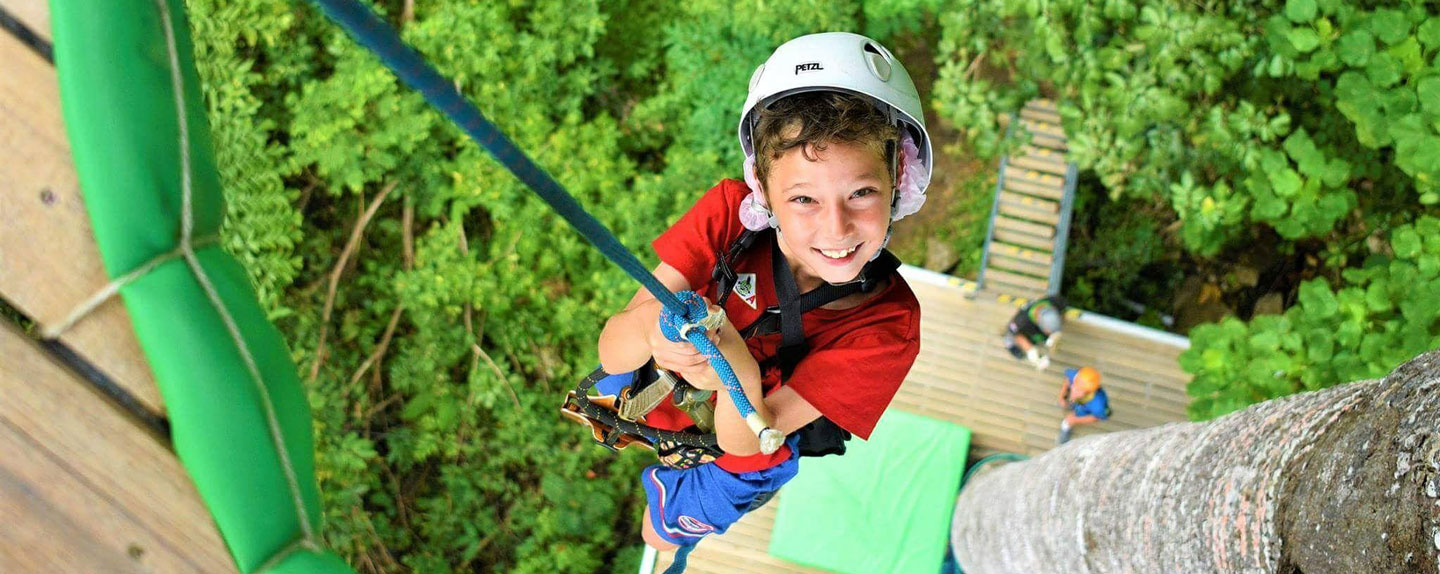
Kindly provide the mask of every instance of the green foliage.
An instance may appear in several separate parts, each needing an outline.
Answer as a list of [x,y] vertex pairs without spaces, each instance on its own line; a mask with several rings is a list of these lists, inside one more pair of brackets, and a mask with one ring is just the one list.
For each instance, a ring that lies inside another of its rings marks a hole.
[[1137,308],[1138,302],[1167,301],[1182,279],[1173,262],[1173,246],[1167,245],[1163,235],[1163,223],[1154,213],[1164,208],[1163,204],[1126,198],[1116,201],[1097,193],[1088,193],[1088,186],[1077,193],[1072,219],[1072,230],[1067,248],[1065,283],[1062,291],[1072,305],[1086,309],[1124,309],[1126,317],[1140,314],[1136,322],[1160,329],[1165,328],[1157,310]]
[[1083,169],[1094,170],[1112,197],[1167,198],[1183,225],[1182,240],[1191,252],[1208,257],[1249,234],[1249,226],[1257,222],[1273,227],[1283,238],[1295,240],[1329,235],[1358,206],[1401,203],[1436,204],[1440,163],[1440,97],[1440,61],[1436,60],[1440,17],[1423,3],[1405,3],[1401,8],[1371,10],[1334,2],[1293,0],[1282,5],[1112,0],[1100,3],[1077,0],[963,0],[942,16],[942,72],[936,86],[936,109],[960,126],[983,154],[1005,151],[998,116],[1041,94],[1042,85],[1060,102],[1073,160]]
[[1232,318],[1219,324],[1200,326],[1191,332],[1192,347],[1180,356],[1181,367],[1195,375],[1187,390],[1195,399],[1188,409],[1192,419],[1207,419],[1237,410],[1249,404],[1304,390],[1315,390],[1341,382],[1379,377],[1417,354],[1440,347],[1440,219],[1426,215],[1412,224],[1396,228],[1389,237],[1390,255],[1373,255],[1360,267],[1344,270],[1345,285],[1337,289],[1323,278],[1301,284],[1297,304],[1282,315],[1257,317],[1248,324]]

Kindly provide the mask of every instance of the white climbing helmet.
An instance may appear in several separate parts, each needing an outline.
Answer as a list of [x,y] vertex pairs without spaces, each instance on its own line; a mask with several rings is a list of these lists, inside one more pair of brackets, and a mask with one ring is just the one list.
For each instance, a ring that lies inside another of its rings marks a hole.
[[917,190],[922,195],[932,172],[932,149],[918,93],[909,75],[900,63],[885,47],[865,36],[844,32],[829,32],[802,36],[784,43],[753,73],[739,124],[739,138],[746,157],[754,156],[752,133],[758,119],[758,110],[785,96],[812,91],[841,91],[868,97],[887,113],[892,124],[904,127],[916,146],[923,172],[915,174],[915,182],[920,184]]

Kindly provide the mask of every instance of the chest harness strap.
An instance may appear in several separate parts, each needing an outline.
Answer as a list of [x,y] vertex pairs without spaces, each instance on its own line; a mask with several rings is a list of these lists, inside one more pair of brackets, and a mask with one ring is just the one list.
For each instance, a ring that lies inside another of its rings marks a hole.
[[[870,292],[897,270],[900,264],[899,259],[886,250],[865,266],[856,280],[840,285],[826,283],[804,294],[799,294],[798,284],[779,245],[779,238],[775,237],[771,245],[772,278],[779,304],[768,308],[762,317],[740,331],[744,339],[778,333],[782,335],[777,355],[759,365],[762,372],[776,367],[780,369],[782,381],[788,381],[795,367],[809,351],[803,328],[803,314],[854,293]],[[829,454],[843,454],[851,434],[822,415],[799,430],[801,456],[823,456]],[[712,274],[720,289],[718,305],[723,306],[739,276],[732,268],[738,256],[750,247],[761,233],[746,230],[730,247],[727,254],[720,257]]]

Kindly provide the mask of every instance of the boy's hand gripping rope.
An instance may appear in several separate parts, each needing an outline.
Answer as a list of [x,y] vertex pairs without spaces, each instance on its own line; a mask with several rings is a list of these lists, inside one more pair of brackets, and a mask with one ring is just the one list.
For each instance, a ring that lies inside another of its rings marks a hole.
[[[454,83],[446,79],[402,40],[393,28],[356,0],[312,0],[329,18],[342,26],[362,45],[377,55],[387,67],[409,86],[421,93],[430,104],[442,112],[539,196],[608,258],[640,283],[665,305],[668,314],[686,317],[703,317],[706,312],[702,301],[697,312],[683,304],[657,279],[597,220],[587,212],[547,173],[539,167],[459,92]],[[785,438],[760,418],[744,394],[733,372],[723,357],[704,335],[704,329],[691,326],[695,321],[684,321],[687,328],[671,337],[674,341],[689,340],[701,350],[724,380],[726,388],[748,426],[759,435],[762,452],[773,453]]]
[[660,331],[672,342],[690,341],[704,355],[720,377],[731,398],[747,425],[758,436],[761,453],[769,454],[775,452],[784,443],[785,437],[783,433],[770,427],[754,408],[744,393],[737,376],[719,350],[706,336],[707,331],[718,328],[723,318],[723,313],[709,314],[704,301],[695,291],[684,291],[675,295],[686,307],[686,314],[682,316],[667,306],[660,315]]

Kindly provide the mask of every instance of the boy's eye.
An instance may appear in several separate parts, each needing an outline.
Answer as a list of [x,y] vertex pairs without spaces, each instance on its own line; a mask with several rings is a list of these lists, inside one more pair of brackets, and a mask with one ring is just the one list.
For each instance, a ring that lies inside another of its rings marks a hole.
[[802,204],[809,204],[814,203],[813,199],[807,196],[795,196],[790,199],[790,201],[795,203]]
[[866,188],[855,191],[852,195],[853,198],[858,198],[868,196],[878,192],[878,190],[871,188]]

